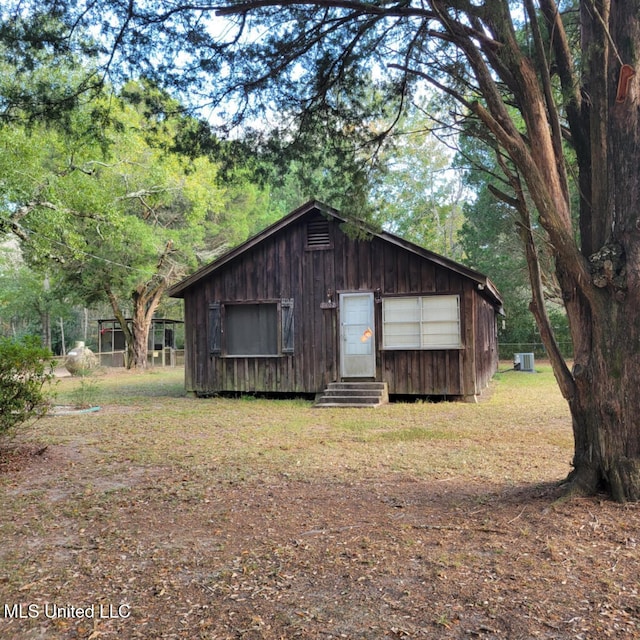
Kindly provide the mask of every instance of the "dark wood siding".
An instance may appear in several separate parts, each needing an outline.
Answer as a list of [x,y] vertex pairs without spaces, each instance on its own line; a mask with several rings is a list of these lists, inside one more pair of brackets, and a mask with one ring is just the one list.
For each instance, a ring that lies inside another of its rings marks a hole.
[[475,329],[476,339],[475,370],[477,393],[486,387],[497,369],[499,360],[497,334],[497,317],[494,307],[480,296],[476,297]]
[[[298,219],[243,252],[185,290],[186,389],[203,395],[226,391],[255,392],[319,393],[330,382],[339,379],[340,314],[337,302],[339,293],[363,291],[375,293],[376,378],[388,382],[390,394],[454,396],[476,395],[496,370],[495,308],[482,298],[470,279],[375,235],[370,239],[356,239],[343,232],[337,219],[329,218],[329,241],[308,246],[307,221],[315,216],[315,212]],[[385,295],[457,294],[460,298],[462,348],[453,350],[382,350],[382,304],[378,301]],[[292,342],[288,343],[282,326],[280,335],[280,355],[272,357],[232,357],[224,352],[225,303],[260,302],[277,302],[282,321],[292,321]],[[212,335],[212,326],[219,318],[221,325],[220,345]]]
[[[393,294],[455,294],[460,296],[460,304],[462,348],[453,350],[382,350],[382,334],[378,332],[378,345],[381,362],[381,373],[389,385],[389,392],[393,394],[412,395],[460,396],[474,395],[473,372],[470,355],[474,346],[472,325],[468,321],[468,314],[471,308],[469,301],[473,297],[470,285],[464,281],[462,277],[455,274],[450,277],[434,277],[441,272],[432,268],[421,269],[420,289],[416,289],[410,277],[403,282],[395,282]],[[378,312],[377,326],[382,327],[382,313],[381,308]],[[411,273],[412,268],[406,268],[405,273]]]

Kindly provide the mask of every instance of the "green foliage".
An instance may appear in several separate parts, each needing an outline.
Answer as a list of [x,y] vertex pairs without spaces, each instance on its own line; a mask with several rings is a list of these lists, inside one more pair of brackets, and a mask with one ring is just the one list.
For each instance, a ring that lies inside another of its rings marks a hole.
[[[243,9],[230,9],[231,19],[215,18],[224,28],[215,29],[188,5],[160,1],[131,14],[105,0],[97,0],[85,12],[72,2],[46,0],[38,3],[7,2],[2,37],[15,65],[28,58],[32,68],[44,68],[49,53],[56,52],[65,62],[90,49],[92,35],[102,23],[102,44],[112,43],[111,72],[128,74],[133,65],[145,80],[125,84],[117,99],[97,101],[66,119],[64,145],[71,145],[56,162],[58,145],[48,140],[49,166],[57,164],[54,176],[44,172],[36,184],[45,183],[48,197],[59,194],[58,211],[39,209],[37,232],[48,239],[37,251],[46,261],[54,254],[76,275],[73,288],[98,301],[104,294],[99,285],[107,264],[116,290],[130,294],[144,283],[156,283],[167,275],[153,270],[169,240],[173,243],[171,259],[163,262],[188,272],[311,197],[322,198],[346,212],[363,217],[372,209],[382,212],[377,221],[403,236],[459,260],[464,255],[456,237],[460,226],[462,186],[445,172],[448,158],[426,133],[424,112],[437,115],[441,125],[458,127],[469,118],[450,102],[421,103],[422,80],[426,77],[471,102],[481,92],[465,59],[456,53],[446,36],[439,41],[435,17],[429,35],[417,27],[423,14],[415,7],[403,7],[399,14],[384,15],[391,2],[352,13],[342,7],[306,5],[266,6],[251,13],[251,25],[263,28],[261,38],[239,16]],[[494,242],[484,242],[494,231],[478,217],[491,208],[485,193],[465,230],[465,250],[471,265],[493,276],[502,291],[518,297],[506,302],[512,319],[529,303],[517,233],[498,229]],[[173,94],[206,99],[211,120],[235,127],[242,123],[242,143],[221,142],[206,121],[183,116],[184,107],[157,87],[171,85]],[[370,180],[377,163],[388,164],[387,174],[378,180],[370,204]],[[524,50],[531,46],[519,17],[513,17]],[[121,246],[97,240],[112,228]],[[386,148],[392,127],[406,135]],[[63,70],[67,84],[80,86],[79,77]],[[252,183],[256,176],[272,186],[267,193]],[[517,127],[526,130],[514,107],[509,107]],[[481,12],[490,24],[500,10]],[[420,116],[406,117],[417,102]],[[35,151],[24,144],[21,151],[28,155]],[[25,202],[25,198],[7,198],[6,202]],[[255,126],[251,136],[246,136],[248,124]],[[113,152],[126,148],[127,158]],[[61,252],[63,244],[76,253]],[[21,172],[31,180],[35,172]]]
[[47,121],[63,125],[71,111],[90,96],[101,90],[102,79],[89,62],[96,59],[99,49],[97,41],[90,37],[68,38],[68,32],[72,25],[66,22],[62,11],[57,7],[36,6],[32,12],[24,11],[20,4],[6,3],[0,11],[0,122],[19,122],[28,123]]
[[267,135],[248,134],[244,143],[253,146],[258,154],[260,166],[257,172],[270,188],[271,207],[282,216],[306,201],[316,199],[329,203],[347,215],[365,218],[374,208],[368,197],[372,181],[379,173],[384,160],[381,156],[375,158],[367,138],[370,133],[357,130],[352,123],[347,123],[339,113],[323,113],[309,114],[301,123],[292,118],[284,125],[274,127]]
[[44,387],[53,379],[53,365],[50,352],[40,346],[38,339],[28,336],[19,341],[0,336],[0,435],[6,433],[14,427],[32,418],[46,414],[48,397]]
[[[75,111],[66,132],[42,125],[26,130],[1,130],[0,137],[5,146],[2,193],[6,215],[10,215],[17,202],[27,210],[21,221],[30,237],[25,247],[30,265],[50,265],[52,257],[72,279],[74,286],[89,303],[104,297],[105,274],[112,290],[126,295],[154,279],[176,277],[180,267],[194,268],[198,261],[198,251],[214,244],[235,244],[243,240],[252,229],[251,214],[259,207],[260,196],[248,180],[237,179],[231,188],[218,185],[218,164],[209,156],[188,157],[172,150],[181,127],[189,118],[165,114],[178,107],[155,89],[147,99],[166,100],[162,111],[157,105],[153,113],[140,96],[144,89],[130,83],[121,98],[107,96]],[[95,132],[97,111],[104,115],[99,137]],[[127,101],[127,96],[136,98],[133,104]]]
[[380,224],[392,232],[442,255],[458,260],[462,259],[462,249],[459,242],[458,233],[463,221],[463,199],[469,196],[469,190],[464,188],[461,174],[451,170],[452,152],[431,132],[436,126],[434,107],[411,108],[408,115],[399,122],[392,137],[385,141],[380,160],[385,169],[378,173],[371,194],[377,219]]
[[465,206],[465,220],[460,235],[468,264],[484,273],[488,273],[505,297],[505,307],[509,315],[517,307],[528,305],[531,295],[526,261],[523,248],[518,236],[516,226],[516,218],[512,209],[507,205],[496,200],[487,189],[485,185],[474,185],[478,190],[478,195]]
[[[65,293],[87,306],[108,302],[116,317],[145,319],[135,324],[138,340],[125,334],[128,344],[145,345],[149,321],[168,285],[271,222],[265,191],[251,181],[251,172],[238,165],[227,169],[229,179],[222,185],[214,151],[223,147],[202,124],[183,114],[180,105],[148,82],[128,83],[119,96],[103,95],[69,112],[64,127],[54,127],[42,122],[23,127],[0,128],[0,144],[5,150],[0,156],[0,217],[18,224],[24,237],[22,252],[31,270],[54,275]],[[198,131],[199,146],[185,154],[185,132]],[[140,353],[134,356],[138,365],[147,360]]]
[[61,347],[59,324],[61,320],[66,327],[77,326],[77,318],[68,295],[61,287],[60,279],[31,269],[25,265],[18,250],[9,249],[7,244],[6,256],[0,259],[0,335],[19,336],[42,333],[42,319],[47,315],[51,320],[54,343]]

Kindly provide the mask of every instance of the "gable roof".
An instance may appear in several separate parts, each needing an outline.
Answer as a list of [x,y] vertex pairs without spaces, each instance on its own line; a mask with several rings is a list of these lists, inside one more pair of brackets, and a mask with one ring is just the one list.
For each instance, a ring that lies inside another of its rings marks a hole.
[[423,258],[463,276],[476,283],[479,291],[498,309],[502,310],[502,299],[497,289],[488,277],[455,261],[435,253],[383,230],[375,231],[369,228],[362,222],[344,217],[335,209],[325,204],[315,200],[311,200],[293,211],[278,221],[198,270],[175,285],[168,290],[168,295],[177,298],[184,297],[185,291],[239,256],[303,217],[312,212],[320,213],[327,217],[331,217],[343,223],[350,223],[361,229],[368,234],[400,247]]

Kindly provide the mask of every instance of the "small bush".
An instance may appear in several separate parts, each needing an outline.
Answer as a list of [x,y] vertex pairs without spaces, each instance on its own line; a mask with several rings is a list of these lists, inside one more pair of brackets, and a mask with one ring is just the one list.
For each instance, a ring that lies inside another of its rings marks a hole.
[[70,393],[74,406],[79,409],[89,408],[95,405],[100,394],[100,391],[98,383],[95,379],[92,379],[83,374],[80,384],[75,390]]
[[0,336],[0,435],[4,434],[15,426],[35,417],[46,414],[49,394],[45,388],[53,378],[53,364],[50,351],[41,347],[38,339],[32,336],[27,336],[20,341]]

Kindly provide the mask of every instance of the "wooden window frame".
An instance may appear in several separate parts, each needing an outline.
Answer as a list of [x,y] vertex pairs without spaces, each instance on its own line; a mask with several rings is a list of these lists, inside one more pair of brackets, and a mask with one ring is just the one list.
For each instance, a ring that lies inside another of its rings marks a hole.
[[[459,294],[434,294],[430,295],[405,295],[382,298],[382,350],[397,351],[401,350],[408,351],[458,350],[463,349],[462,335],[461,298]],[[452,319],[439,321],[430,319],[428,315],[428,301],[437,299],[442,300],[443,298],[456,299],[457,321]],[[414,321],[397,322],[387,318],[387,305],[397,301],[416,301],[416,309],[418,316]],[[437,322],[448,323],[452,325],[457,323],[457,341],[446,342],[441,344],[429,341],[427,327],[432,326]],[[417,332],[405,334],[415,339],[412,343],[402,344],[391,341],[392,332],[388,328],[399,324],[412,325],[417,325]]]

